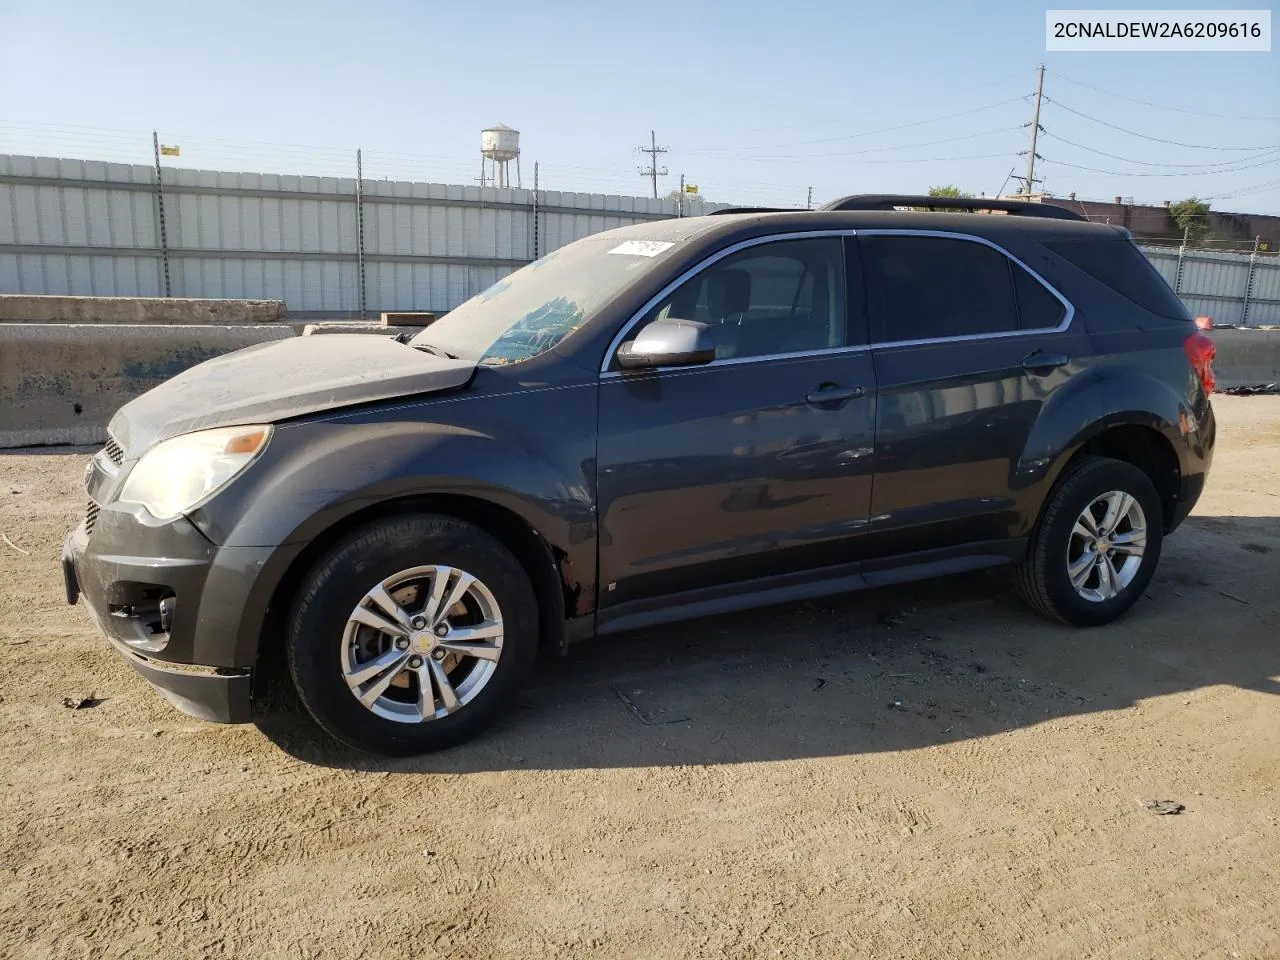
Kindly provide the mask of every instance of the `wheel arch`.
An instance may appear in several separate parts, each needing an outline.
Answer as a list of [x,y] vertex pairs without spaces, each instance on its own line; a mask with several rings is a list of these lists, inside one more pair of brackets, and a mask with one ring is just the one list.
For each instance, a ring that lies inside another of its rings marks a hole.
[[1038,527],[1057,489],[1076,464],[1091,456],[1106,457],[1128,463],[1143,471],[1155,488],[1161,504],[1163,533],[1170,533],[1177,523],[1179,499],[1184,488],[1182,463],[1171,435],[1177,433],[1171,425],[1146,411],[1119,411],[1088,424],[1065,444],[1057,456],[1046,460],[1033,512],[1028,517],[1028,532]]
[[1059,477],[1066,475],[1074,465],[1088,457],[1105,457],[1129,463],[1142,471],[1153,484],[1161,503],[1163,532],[1170,533],[1182,485],[1182,470],[1173,444],[1162,430],[1150,424],[1131,420],[1119,420],[1097,428],[1081,440],[1059,469]]
[[490,534],[512,552],[529,577],[539,606],[539,646],[544,650],[563,652],[568,646],[568,611],[574,608],[577,593],[563,567],[569,561],[565,552],[549,543],[525,517],[506,506],[479,496],[451,493],[421,493],[381,501],[347,513],[319,532],[312,540],[282,559],[280,572],[267,587],[266,609],[257,627],[240,638],[247,657],[254,662],[281,649],[283,633],[292,602],[308,573],[332,545],[354,530],[377,520],[419,513],[437,513],[470,523]]
[[1141,469],[1156,487],[1161,503],[1166,533],[1176,513],[1192,454],[1188,433],[1193,418],[1183,398],[1169,383],[1130,368],[1118,368],[1102,374],[1082,375],[1078,383],[1065,385],[1049,400],[1032,430],[1018,467],[1017,487],[1040,489],[1033,520],[1038,523],[1058,484],[1073,465],[1086,456],[1104,456],[1127,462]]

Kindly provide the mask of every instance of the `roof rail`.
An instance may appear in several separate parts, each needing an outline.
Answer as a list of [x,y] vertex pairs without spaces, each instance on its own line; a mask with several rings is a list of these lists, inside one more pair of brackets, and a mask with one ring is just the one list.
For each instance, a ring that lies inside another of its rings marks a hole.
[[831,201],[819,208],[824,211],[891,211],[900,207],[920,208],[934,210],[999,211],[1007,214],[1054,219],[1083,221],[1087,218],[1068,209],[1049,203],[1025,200],[1017,200],[899,195],[851,195]]
[[731,207],[719,209],[710,212],[708,215],[751,214],[751,213],[796,212],[807,212],[801,208],[786,208],[756,207],[744,206],[742,207]]

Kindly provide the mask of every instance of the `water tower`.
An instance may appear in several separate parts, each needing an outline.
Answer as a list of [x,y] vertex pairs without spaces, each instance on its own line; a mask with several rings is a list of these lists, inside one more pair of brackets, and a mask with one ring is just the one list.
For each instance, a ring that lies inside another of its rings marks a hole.
[[517,176],[517,186],[520,186],[519,150],[519,131],[500,123],[482,131],[482,166],[480,182],[481,186],[492,185],[496,187],[510,187],[509,168],[511,161],[515,161]]

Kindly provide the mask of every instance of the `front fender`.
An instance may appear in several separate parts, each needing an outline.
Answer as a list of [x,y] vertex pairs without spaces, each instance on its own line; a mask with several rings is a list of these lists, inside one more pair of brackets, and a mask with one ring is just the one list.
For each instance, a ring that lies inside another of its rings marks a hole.
[[228,546],[270,546],[307,543],[347,516],[384,501],[434,494],[469,496],[497,504],[521,516],[553,545],[567,550],[593,536],[593,498],[591,484],[579,462],[576,477],[511,437],[498,437],[454,424],[403,422],[352,424],[326,422],[297,424],[282,428],[272,442],[274,455],[238,494],[236,504],[218,498],[216,515],[212,508],[195,512],[191,519],[216,543]]
[[242,618],[238,648],[242,656],[252,654],[268,605],[290,567],[314,540],[355,514],[383,503],[436,495],[461,496],[499,506],[518,517],[537,534],[557,558],[567,591],[594,608],[596,561],[594,490],[594,404],[581,404],[560,416],[529,398],[530,419],[519,421],[520,437],[476,414],[464,414],[466,404],[446,405],[451,419],[470,422],[443,423],[425,417],[442,411],[419,408],[391,421],[385,412],[280,425],[259,462],[204,507],[192,512],[191,521],[214,543],[229,547],[271,547],[273,553],[257,570],[244,572],[253,582]]

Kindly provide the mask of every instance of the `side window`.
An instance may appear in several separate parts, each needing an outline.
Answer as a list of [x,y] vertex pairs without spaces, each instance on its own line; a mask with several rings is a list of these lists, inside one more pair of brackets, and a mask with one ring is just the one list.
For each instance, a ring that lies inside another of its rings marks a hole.
[[984,244],[965,240],[923,236],[872,236],[861,239],[872,290],[872,342],[891,342],[1017,331],[1018,315],[1008,257]]
[[1019,265],[1011,263],[1017,298],[1021,330],[1045,329],[1055,327],[1061,323],[1065,315],[1065,306],[1037,280]]
[[772,242],[751,247],[718,261],[685,282],[647,315],[644,323],[660,318],[692,319],[710,324],[717,342],[717,359],[725,359],[802,352],[843,346],[845,342],[845,284],[843,247],[838,236]]
[[1130,240],[1117,236],[1113,238],[1101,239],[1048,241],[1044,246],[1125,298],[1157,316],[1180,320],[1190,320],[1187,309],[1151,262]]

